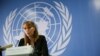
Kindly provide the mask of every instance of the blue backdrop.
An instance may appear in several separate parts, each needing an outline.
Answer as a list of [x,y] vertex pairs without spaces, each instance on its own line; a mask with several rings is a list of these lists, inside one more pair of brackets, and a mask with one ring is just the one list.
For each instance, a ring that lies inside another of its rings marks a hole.
[[100,26],[100,0],[99,2],[98,0],[99,4],[97,9],[96,6],[93,2],[95,0],[0,0],[0,44],[1,46],[5,45],[5,43],[3,39],[4,32],[3,31],[3,27],[5,23],[6,19],[6,18],[13,9],[14,11],[17,7],[17,10],[21,10],[20,9],[28,4],[36,2],[45,2],[51,4],[53,4],[53,1],[55,1],[59,3],[60,2],[62,2],[64,5],[65,6],[69,9],[68,10],[72,16],[72,27],[71,38],[67,46],[65,48],[67,49],[59,56],[100,56],[100,43],[99,45],[100,39],[100,30],[99,32]]

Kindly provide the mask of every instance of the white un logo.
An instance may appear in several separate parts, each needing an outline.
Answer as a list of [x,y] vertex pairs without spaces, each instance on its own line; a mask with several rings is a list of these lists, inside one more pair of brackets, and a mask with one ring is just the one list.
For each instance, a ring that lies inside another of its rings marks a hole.
[[6,21],[5,24],[3,28],[4,34],[4,39],[6,44],[12,43],[15,46],[17,46],[18,42],[18,40],[22,38],[23,36],[22,23],[27,20],[30,20],[35,22],[37,26],[39,33],[40,34],[45,35],[46,37],[46,39],[47,41],[50,54],[50,55],[55,56],[57,56],[63,53],[65,49],[65,48],[68,44],[70,40],[72,27],[71,23],[72,21],[72,16],[70,15],[69,14],[67,7],[62,4],[64,3],[59,2],[61,3],[53,2],[55,3],[51,5],[51,4],[44,2],[35,2],[27,5],[17,12],[17,9],[11,12],[7,18],[6,17]]

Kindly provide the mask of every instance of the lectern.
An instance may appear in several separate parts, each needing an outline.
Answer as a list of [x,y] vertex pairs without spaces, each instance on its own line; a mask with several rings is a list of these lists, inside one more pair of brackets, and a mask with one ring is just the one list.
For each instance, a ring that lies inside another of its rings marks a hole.
[[29,45],[30,46],[25,46],[17,47],[7,48],[5,52],[5,55],[8,56],[28,56],[34,52],[34,49]]

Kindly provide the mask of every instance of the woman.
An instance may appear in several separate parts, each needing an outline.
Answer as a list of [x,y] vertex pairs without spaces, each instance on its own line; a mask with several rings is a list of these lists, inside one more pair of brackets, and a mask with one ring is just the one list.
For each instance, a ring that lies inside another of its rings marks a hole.
[[34,47],[34,53],[30,56],[49,56],[48,51],[47,43],[45,37],[41,35],[38,35],[38,33],[35,23],[31,21],[27,21],[23,23],[23,27],[25,35],[25,38],[22,38],[19,43],[19,46],[23,46],[28,45],[26,44],[32,45],[33,49]]

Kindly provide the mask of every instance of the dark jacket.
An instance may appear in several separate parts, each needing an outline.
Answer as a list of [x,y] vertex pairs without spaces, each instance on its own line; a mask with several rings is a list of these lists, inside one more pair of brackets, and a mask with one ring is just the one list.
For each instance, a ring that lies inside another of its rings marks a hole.
[[[29,56],[49,56],[48,51],[47,43],[45,37],[42,35],[40,35],[38,40],[34,43],[35,47],[34,52],[32,55]],[[24,46],[24,38],[22,38],[19,43],[19,46]]]
[[0,56],[2,56],[2,49],[0,45]]

